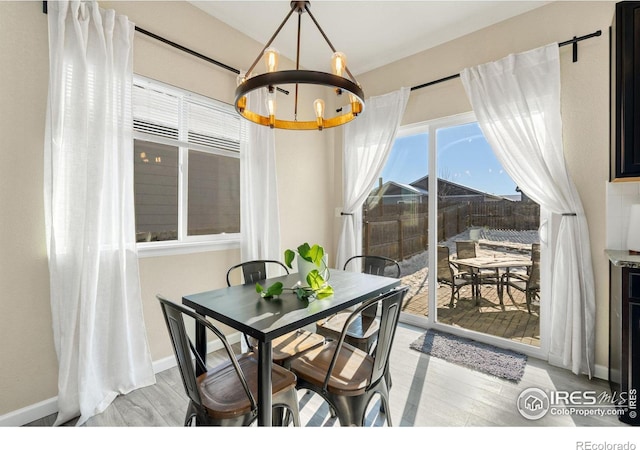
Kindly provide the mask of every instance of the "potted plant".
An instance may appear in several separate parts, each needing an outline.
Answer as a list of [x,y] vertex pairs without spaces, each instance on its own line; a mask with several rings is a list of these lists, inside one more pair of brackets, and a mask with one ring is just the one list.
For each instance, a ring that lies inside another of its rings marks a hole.
[[[286,290],[290,290],[295,293],[299,299],[307,299],[311,298],[320,299],[333,295],[333,288],[328,284],[329,274],[327,263],[326,255],[322,246],[316,245],[311,246],[307,243],[304,243],[295,250],[287,249],[284,253],[285,264],[291,269],[294,258],[297,256],[298,269],[301,277],[301,281],[291,288],[284,288],[281,282],[277,282],[265,289],[258,282],[256,285],[256,291],[264,298],[271,298],[276,297]],[[302,285],[304,279],[307,285]]]

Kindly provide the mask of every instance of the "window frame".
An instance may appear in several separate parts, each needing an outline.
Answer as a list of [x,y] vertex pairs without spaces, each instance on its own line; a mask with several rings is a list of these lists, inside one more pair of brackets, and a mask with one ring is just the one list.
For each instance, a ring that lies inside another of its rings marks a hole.
[[[188,141],[188,130],[183,105],[185,100],[192,104],[213,105],[217,108],[227,109],[231,113],[235,113],[231,105],[139,75],[134,75],[133,81],[134,85],[153,88],[175,96],[179,98],[178,125],[178,136],[176,140],[169,138],[146,133],[133,129],[132,142],[141,141],[178,147],[178,235],[176,240],[145,242],[137,242],[136,246],[139,257],[153,257],[235,249],[239,249],[241,242],[241,233],[224,233],[204,235],[188,235],[188,197],[189,151],[196,151],[228,157],[236,158],[242,162],[240,151],[242,146],[243,132],[240,133],[238,151],[206,146]],[[131,158],[136,158],[134,153]]]

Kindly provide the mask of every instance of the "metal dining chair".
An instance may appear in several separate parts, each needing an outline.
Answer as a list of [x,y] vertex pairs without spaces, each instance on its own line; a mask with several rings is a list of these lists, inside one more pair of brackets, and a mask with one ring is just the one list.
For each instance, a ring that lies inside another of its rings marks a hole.
[[[341,426],[364,426],[366,409],[375,394],[380,394],[382,411],[389,411],[389,388],[386,375],[388,368],[389,358],[397,327],[403,300],[409,288],[402,286],[364,302],[350,314],[337,340],[329,341],[323,345],[302,354],[291,361],[291,369],[297,376],[297,389],[306,389],[315,392],[324,398],[336,413]],[[347,343],[346,339],[350,324],[359,317],[364,310],[376,305],[381,311],[379,332],[375,350],[371,355]],[[392,426],[391,415],[386,413],[387,425]]]
[[[257,419],[257,386],[258,362],[254,353],[235,354],[223,333],[204,317],[188,308],[157,295],[163,312],[185,390],[189,400],[184,425],[249,426]],[[292,418],[295,426],[300,426],[298,399],[296,389],[296,376],[290,371],[278,365],[273,365],[271,373],[273,404],[274,409],[285,409]],[[184,318],[186,316],[205,327],[219,339],[226,354],[226,361],[210,369],[205,366],[206,355],[200,355],[187,333]],[[204,373],[196,378],[196,366]]]
[[[313,347],[320,345],[325,341],[323,336],[304,329],[299,329],[277,338],[272,341],[272,358],[273,362],[284,367],[288,367],[290,358]],[[286,274],[290,274],[284,263],[276,260],[251,260],[234,265],[227,272],[226,278],[228,287],[232,285],[231,278],[234,271],[241,270],[245,284],[254,284],[267,278],[267,267],[270,266],[283,269]],[[250,349],[255,352],[256,350],[256,343],[254,339],[248,336],[244,335],[245,341]]]
[[[377,316],[376,304],[370,308],[363,311],[360,317],[357,317],[351,324],[346,336],[346,341],[350,344],[364,351],[369,352],[375,343],[379,328],[379,322]],[[401,270],[398,262],[390,258],[380,256],[364,255],[358,255],[350,258],[344,264],[343,269],[347,270],[350,264],[361,263],[361,271],[364,273],[383,276],[389,276],[395,278],[400,278]],[[322,320],[316,322],[316,333],[324,336],[329,339],[338,339],[346,321],[350,314],[349,312],[341,312]]]

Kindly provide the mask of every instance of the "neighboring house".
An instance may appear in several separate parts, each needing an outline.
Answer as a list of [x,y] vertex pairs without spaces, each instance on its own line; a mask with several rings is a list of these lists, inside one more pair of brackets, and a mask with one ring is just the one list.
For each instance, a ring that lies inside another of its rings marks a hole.
[[[412,204],[427,204],[428,200],[428,175],[409,184],[398,183],[394,181],[389,181],[379,186],[372,191],[367,200],[366,207],[370,209],[378,205],[381,200],[383,205]],[[491,202],[507,200],[510,201],[518,201],[521,195],[499,196],[490,194],[462,185],[444,179],[438,178],[438,197],[441,202],[466,202],[470,201],[477,202]]]
[[428,196],[428,192],[426,189],[422,189],[409,185],[392,181],[389,181],[374,189],[369,196],[366,203],[368,207],[373,207],[381,201],[385,205],[390,205],[414,203],[427,203]]
[[[507,200],[512,200],[511,198],[487,193],[440,178],[438,178],[438,198],[442,201],[454,202],[457,201],[466,201],[487,202]],[[429,175],[410,183],[410,186],[428,192]]]

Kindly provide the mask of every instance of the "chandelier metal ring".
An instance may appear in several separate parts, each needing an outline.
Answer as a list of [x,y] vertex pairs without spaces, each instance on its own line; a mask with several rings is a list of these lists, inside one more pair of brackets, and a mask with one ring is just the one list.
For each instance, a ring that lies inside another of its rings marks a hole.
[[[247,119],[264,126],[270,126],[270,120],[268,116],[264,116],[246,109],[243,99],[252,91],[262,88],[270,88],[286,84],[307,84],[320,85],[340,89],[357,97],[360,103],[352,104],[352,110],[341,115],[323,120],[323,128],[335,127],[349,122],[364,110],[364,92],[359,86],[346,78],[325,72],[304,70],[282,70],[284,71],[273,72],[257,75],[248,79],[236,88],[234,104],[237,112]],[[298,130],[318,130],[318,124],[316,120],[310,121],[295,121],[275,119],[275,128]]]

